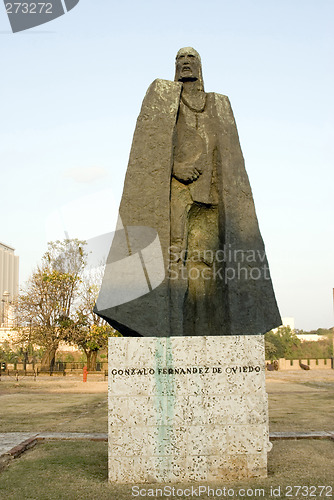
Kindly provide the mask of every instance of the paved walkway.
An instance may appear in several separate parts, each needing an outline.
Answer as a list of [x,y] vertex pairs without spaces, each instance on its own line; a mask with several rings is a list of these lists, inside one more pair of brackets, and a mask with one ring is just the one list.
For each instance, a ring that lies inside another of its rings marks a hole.
[[37,435],[35,434],[37,433],[22,433],[24,432],[19,433],[15,432],[17,433],[0,433],[0,457],[10,452],[11,450],[19,445],[25,441],[32,438]]
[[334,431],[310,431],[308,432],[274,432],[270,433],[270,440],[278,440],[282,439],[286,440],[293,439],[334,439]]
[[[13,432],[11,433],[0,433],[0,469],[1,467],[1,463],[7,463],[10,459],[15,458],[34,445],[39,441],[48,440],[80,440],[103,441],[107,441],[108,437],[106,433],[71,433],[67,432],[59,433],[50,433],[52,432],[37,433]],[[330,439],[334,440],[334,431],[320,431],[316,432],[274,432],[270,433],[270,440],[275,441],[273,440],[320,439]]]
[[15,432],[13,433],[0,433],[0,468],[10,460],[19,456],[25,451],[35,445],[38,441],[49,440],[80,440],[103,441],[107,441],[107,433],[35,433]]

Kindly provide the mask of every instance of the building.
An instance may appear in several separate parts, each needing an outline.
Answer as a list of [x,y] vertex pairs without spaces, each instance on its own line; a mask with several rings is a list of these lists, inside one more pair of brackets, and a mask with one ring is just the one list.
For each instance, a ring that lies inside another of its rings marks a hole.
[[13,301],[18,294],[19,290],[19,257],[14,254],[15,249],[5,244],[0,243],[0,327],[8,328],[12,327],[13,317],[13,308],[11,305]]
[[302,342],[309,341],[316,342],[321,340],[325,340],[327,337],[323,335],[313,334],[297,334],[297,338]]
[[[326,336],[324,336],[316,334],[296,334],[297,338],[302,342],[307,341],[317,341],[326,339]],[[283,317],[282,320],[282,326],[286,327],[290,327],[290,328],[293,332],[295,329],[295,321],[293,317]],[[279,329],[275,329],[272,331],[276,331]]]
[[281,325],[285,327],[290,327],[290,328],[293,332],[295,329],[295,321],[293,317],[283,317],[282,320],[283,324]]
[[[295,329],[295,322],[293,317],[282,317],[282,324],[279,328],[284,327],[290,327],[290,328],[293,332]],[[278,328],[273,328],[275,329],[272,330],[275,334],[278,330]]]

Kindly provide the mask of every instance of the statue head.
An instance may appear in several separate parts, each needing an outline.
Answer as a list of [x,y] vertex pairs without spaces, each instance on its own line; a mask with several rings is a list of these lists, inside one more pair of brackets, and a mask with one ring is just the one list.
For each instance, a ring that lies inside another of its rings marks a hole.
[[176,56],[176,60],[175,81],[185,82],[188,81],[198,81],[200,89],[204,91],[204,84],[203,80],[202,71],[201,59],[199,54],[196,50],[191,47],[186,47],[179,50]]

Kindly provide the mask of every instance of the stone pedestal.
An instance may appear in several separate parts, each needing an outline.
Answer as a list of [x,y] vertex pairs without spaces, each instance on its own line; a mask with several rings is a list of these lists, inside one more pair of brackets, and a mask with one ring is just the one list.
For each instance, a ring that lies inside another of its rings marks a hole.
[[109,338],[109,481],[118,484],[124,483],[211,482],[252,477],[267,477],[267,453],[270,448],[268,429],[268,406],[265,388],[264,337],[259,336],[246,336],[143,338]]

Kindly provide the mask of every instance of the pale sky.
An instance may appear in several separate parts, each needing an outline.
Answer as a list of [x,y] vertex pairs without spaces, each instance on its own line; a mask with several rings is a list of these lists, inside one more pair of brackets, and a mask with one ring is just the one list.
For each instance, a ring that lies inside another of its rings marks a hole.
[[333,92],[334,3],[330,0],[224,0],[152,2],[141,1],[80,0],[79,4],[67,14],[45,25],[12,35],[3,3],[0,7],[1,108],[0,137],[1,173],[0,177],[1,209],[0,241],[14,247],[20,258],[21,286],[42,256],[48,240],[68,236],[88,239],[113,231],[136,120],[146,89],[155,78],[174,79],[174,55],[180,47],[192,45],[202,56],[205,89],[229,96],[236,119],[261,231],[265,243],[277,300],[282,316],[295,317],[295,327],[305,330],[333,326],[332,290],[334,285],[333,260],[334,239],[332,190],[334,185]]

